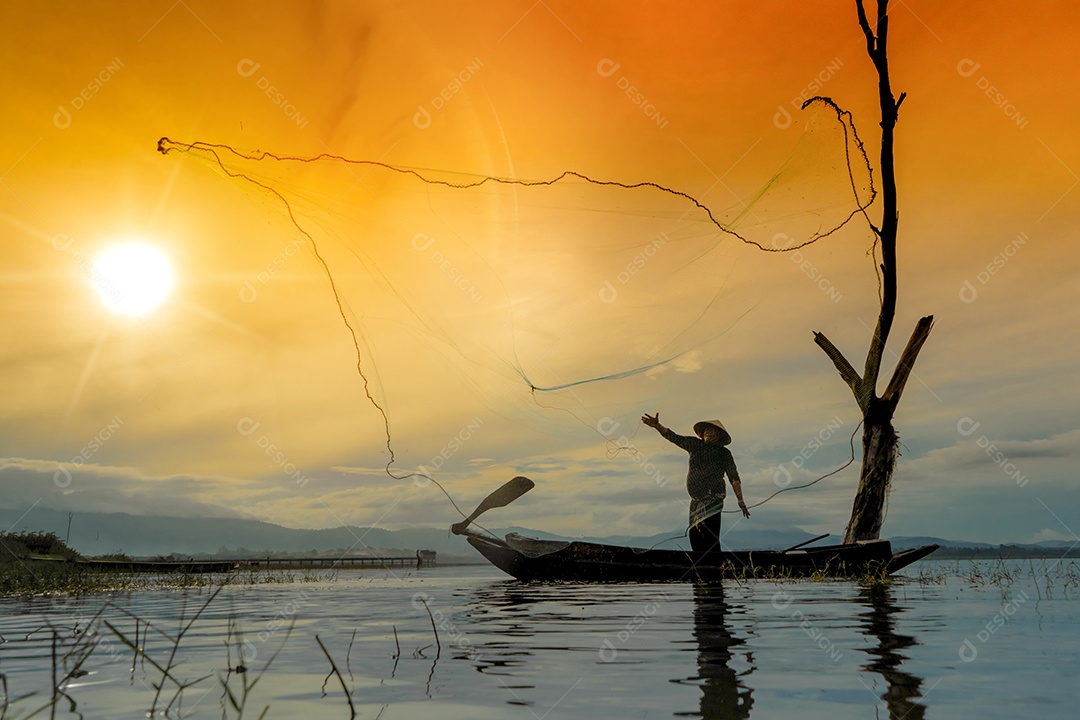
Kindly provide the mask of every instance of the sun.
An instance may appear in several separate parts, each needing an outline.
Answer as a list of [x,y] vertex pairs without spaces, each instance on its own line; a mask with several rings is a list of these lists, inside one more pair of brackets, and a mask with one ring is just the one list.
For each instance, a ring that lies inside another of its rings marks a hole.
[[174,278],[171,263],[165,254],[153,246],[140,242],[129,242],[108,247],[94,262],[93,283],[107,306],[118,313],[131,316],[143,316],[153,311],[166,299],[172,289]]

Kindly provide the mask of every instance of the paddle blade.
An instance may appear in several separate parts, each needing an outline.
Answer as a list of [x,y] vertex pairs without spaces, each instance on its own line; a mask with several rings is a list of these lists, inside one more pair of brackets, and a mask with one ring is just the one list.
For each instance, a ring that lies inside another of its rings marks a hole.
[[493,492],[480,503],[473,515],[474,517],[489,509],[506,506],[533,488],[535,484],[531,479],[518,475]]
[[492,508],[506,506],[533,488],[535,484],[532,480],[523,476],[517,476],[493,492],[478,505],[468,518],[451,526],[451,531],[457,534],[462,534],[466,527],[481,514]]

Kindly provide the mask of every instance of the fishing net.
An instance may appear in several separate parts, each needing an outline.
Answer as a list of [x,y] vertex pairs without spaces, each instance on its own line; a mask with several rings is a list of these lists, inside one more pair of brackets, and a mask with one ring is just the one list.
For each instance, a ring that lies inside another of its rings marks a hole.
[[686,191],[651,178],[592,177],[572,170],[550,177],[502,177],[468,174],[464,168],[416,168],[336,156],[298,157],[162,138],[159,151],[202,160],[263,206],[282,242],[295,242],[309,255],[311,272],[322,275],[343,324],[342,344],[351,344],[359,376],[355,392],[381,420],[389,469],[402,478],[437,455],[445,438],[428,438],[397,409],[416,402],[443,405],[478,401],[492,416],[552,433],[556,438],[583,433],[608,443],[615,423],[632,422],[664,391],[664,377],[698,371],[715,356],[721,340],[771,288],[757,286],[741,268],[826,238],[864,210],[874,197],[869,164],[848,115],[827,99],[809,100],[802,117],[802,133],[776,171],[723,208],[702,202]]

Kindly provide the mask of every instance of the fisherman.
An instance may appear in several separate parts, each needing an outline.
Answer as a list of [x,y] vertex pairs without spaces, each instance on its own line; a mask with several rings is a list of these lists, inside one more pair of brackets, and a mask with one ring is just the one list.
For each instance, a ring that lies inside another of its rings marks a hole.
[[665,438],[689,453],[689,467],[687,477],[687,489],[691,499],[689,518],[689,538],[693,552],[703,552],[720,548],[720,531],[726,488],[724,480],[725,474],[734,492],[743,516],[749,518],[750,514],[742,495],[741,481],[731,453],[726,446],[731,443],[732,438],[719,420],[702,421],[695,424],[694,429],[697,437],[681,436],[661,424],[658,413],[652,416],[644,414],[641,422],[655,429]]

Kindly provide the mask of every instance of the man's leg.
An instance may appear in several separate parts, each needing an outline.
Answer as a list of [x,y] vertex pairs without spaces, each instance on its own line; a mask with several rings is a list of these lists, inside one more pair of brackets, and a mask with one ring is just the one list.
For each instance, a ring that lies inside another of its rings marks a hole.
[[689,529],[688,535],[693,552],[698,553],[705,552],[708,548],[708,543],[705,537],[702,524],[692,524]]
[[719,512],[692,526],[689,532],[690,543],[694,552],[718,551],[720,547],[720,536],[722,516]]
[[722,514],[718,512],[704,521],[706,535],[710,550],[717,551],[721,549],[720,541],[721,533]]

